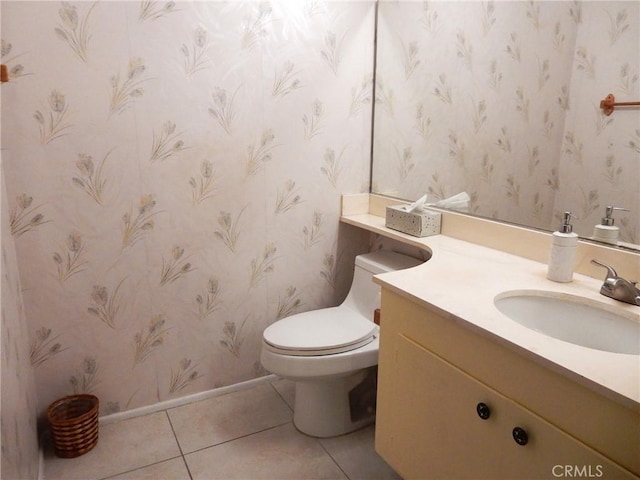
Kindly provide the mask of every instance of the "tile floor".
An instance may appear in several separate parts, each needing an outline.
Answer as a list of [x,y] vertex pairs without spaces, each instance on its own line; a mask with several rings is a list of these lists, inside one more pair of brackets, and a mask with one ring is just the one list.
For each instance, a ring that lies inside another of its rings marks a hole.
[[301,434],[292,424],[293,383],[280,379],[186,405],[101,426],[98,445],[89,453],[74,459],[63,459],[55,457],[48,447],[45,451],[44,480],[88,480],[93,479],[134,480],[194,480],[239,479],[243,480],[274,479],[316,480],[325,479],[396,480],[400,478],[374,451],[374,431],[373,426],[342,436],[328,439],[317,439]]

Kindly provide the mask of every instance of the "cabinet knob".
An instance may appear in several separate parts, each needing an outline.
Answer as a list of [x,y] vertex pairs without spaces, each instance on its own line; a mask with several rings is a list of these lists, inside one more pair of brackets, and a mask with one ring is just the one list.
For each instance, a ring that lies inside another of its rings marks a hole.
[[477,404],[476,409],[478,415],[481,419],[485,420],[489,418],[491,414],[491,413],[490,409],[488,405],[482,402],[481,402]]
[[522,428],[520,427],[515,427],[512,432],[513,438],[515,442],[519,445],[523,446],[527,444],[528,442],[528,435],[526,431]]

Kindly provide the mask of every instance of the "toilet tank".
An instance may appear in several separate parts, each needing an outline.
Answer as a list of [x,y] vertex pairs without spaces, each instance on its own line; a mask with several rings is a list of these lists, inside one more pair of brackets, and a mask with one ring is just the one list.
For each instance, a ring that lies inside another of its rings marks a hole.
[[342,305],[356,310],[364,316],[373,321],[374,310],[380,307],[380,288],[377,284],[373,283],[373,276],[382,273],[413,267],[424,263],[424,261],[410,256],[388,250],[381,250],[370,253],[356,256],[353,281],[348,295]]

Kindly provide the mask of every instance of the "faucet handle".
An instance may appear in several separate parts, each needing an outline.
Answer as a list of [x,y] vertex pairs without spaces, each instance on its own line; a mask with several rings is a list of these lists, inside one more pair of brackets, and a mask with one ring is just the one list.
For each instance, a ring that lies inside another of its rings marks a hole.
[[599,261],[595,259],[592,259],[590,263],[603,267],[607,269],[607,276],[605,280],[609,278],[616,278],[618,277],[617,273],[614,268]]
[[616,272],[612,267],[602,263],[597,260],[592,259],[590,263],[601,266],[607,269],[607,275],[605,278],[600,290],[601,294],[614,299],[634,305],[640,306],[640,289],[638,289],[636,282],[631,282],[619,277]]

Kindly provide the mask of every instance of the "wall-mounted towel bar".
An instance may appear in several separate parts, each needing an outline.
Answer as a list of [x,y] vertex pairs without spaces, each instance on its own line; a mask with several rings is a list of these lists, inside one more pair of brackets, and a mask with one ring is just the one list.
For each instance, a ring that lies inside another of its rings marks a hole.
[[602,108],[605,115],[609,116],[614,111],[614,107],[623,106],[640,106],[640,102],[615,102],[615,97],[611,93],[606,96],[604,100],[601,100],[600,104],[600,108]]

